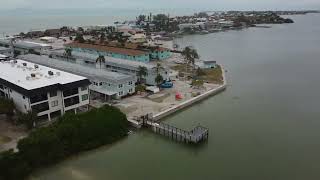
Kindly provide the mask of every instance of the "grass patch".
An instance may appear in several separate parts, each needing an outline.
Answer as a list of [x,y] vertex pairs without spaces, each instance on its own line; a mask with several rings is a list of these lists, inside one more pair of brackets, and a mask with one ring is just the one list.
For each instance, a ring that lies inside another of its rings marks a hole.
[[[217,67],[212,69],[202,69],[201,72],[202,72],[201,75],[197,76],[197,79],[199,79],[209,83],[218,84],[223,84],[223,74],[222,69],[220,65],[217,65]],[[171,68],[174,70],[179,71],[179,73],[183,73],[183,75],[186,71],[186,66],[184,65],[177,65]],[[192,74],[192,67],[190,66],[189,65],[187,69],[188,69],[186,74]],[[195,70],[195,75],[197,71],[198,70]]]

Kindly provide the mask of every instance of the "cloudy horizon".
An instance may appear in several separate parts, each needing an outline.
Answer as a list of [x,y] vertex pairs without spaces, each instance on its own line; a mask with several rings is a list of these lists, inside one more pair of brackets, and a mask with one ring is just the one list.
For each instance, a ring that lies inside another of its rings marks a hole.
[[217,10],[291,10],[314,9],[320,9],[320,0],[303,0],[305,1],[297,0],[254,0],[256,1],[248,0],[178,0],[163,0],[159,1],[143,0],[124,0],[120,1],[116,0],[67,0],[69,1],[61,0],[56,0],[52,3],[48,5],[48,1],[44,0],[1,0],[0,9],[3,10],[28,9],[33,10],[58,9],[93,9],[97,8],[122,9],[173,9],[177,8],[182,9],[194,9]]

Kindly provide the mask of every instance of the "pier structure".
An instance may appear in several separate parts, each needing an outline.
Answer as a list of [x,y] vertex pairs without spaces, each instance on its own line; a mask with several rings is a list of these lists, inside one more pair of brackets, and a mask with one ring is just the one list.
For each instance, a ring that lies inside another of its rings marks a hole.
[[150,128],[156,133],[162,135],[171,139],[178,142],[191,143],[196,144],[204,141],[208,139],[209,135],[209,129],[199,125],[189,131],[181,129],[176,127],[162,122],[156,121],[152,119],[152,114],[148,114],[140,117],[144,127],[146,127]]

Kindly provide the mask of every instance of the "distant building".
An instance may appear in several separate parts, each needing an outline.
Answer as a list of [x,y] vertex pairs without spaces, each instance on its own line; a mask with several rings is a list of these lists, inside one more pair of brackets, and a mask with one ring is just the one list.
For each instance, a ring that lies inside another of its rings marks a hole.
[[98,98],[101,98],[105,100],[118,99],[135,93],[135,86],[136,80],[135,76],[118,73],[105,70],[105,66],[102,64],[100,68],[100,63],[96,63],[95,61],[79,61],[75,59],[68,61],[51,58],[47,56],[42,56],[29,54],[20,56],[18,57],[27,61],[57,69],[75,74],[86,77],[91,81],[91,85],[89,87],[92,95]]
[[132,43],[143,43],[147,42],[147,39],[145,34],[141,33],[137,34],[139,33],[135,34],[129,37],[128,41]]
[[61,30],[59,29],[47,29],[46,31],[45,29],[44,35],[47,36],[59,37],[61,34]]
[[71,48],[75,52],[82,52],[91,54],[107,56],[117,58],[130,60],[144,62],[149,62],[150,60],[150,53],[145,51],[132,49],[116,47],[107,46],[103,45],[96,45],[84,43],[78,43],[74,42],[66,45],[64,46]]
[[44,66],[43,66],[18,59],[17,60],[3,61],[0,62],[0,96],[13,100],[18,111],[25,113],[31,111],[36,112],[41,122],[42,121],[50,121],[62,115],[66,112],[71,112],[76,113],[80,111],[88,109],[89,99],[89,92],[88,87],[90,82],[87,78]]
[[38,38],[44,36],[44,32],[42,31],[31,31],[27,33],[26,36],[32,38]]
[[195,65],[202,69],[207,69],[216,68],[217,66],[217,65],[216,61],[210,60],[206,60],[198,62],[194,63],[197,64]]
[[[16,54],[18,55],[22,54],[35,53],[42,53],[43,49],[44,50],[52,49],[52,46],[47,44],[38,43],[27,41],[15,41],[14,43],[13,41],[13,46],[15,53]],[[6,39],[0,39],[0,47],[3,47],[10,48],[11,46],[10,40]]]

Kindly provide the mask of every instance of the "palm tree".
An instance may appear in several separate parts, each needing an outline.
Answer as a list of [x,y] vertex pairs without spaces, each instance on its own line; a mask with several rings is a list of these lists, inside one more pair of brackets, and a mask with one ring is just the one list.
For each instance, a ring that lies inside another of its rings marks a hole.
[[106,38],[105,33],[102,33],[100,36],[100,43],[103,43],[104,42]]
[[98,63],[99,61],[100,67],[101,70],[102,63],[105,63],[105,57],[101,55],[98,55],[100,56],[96,59],[96,63]]
[[156,74],[160,74],[161,71],[164,70],[164,69],[161,64],[162,63],[157,63],[157,66],[152,69],[155,69],[156,70]]
[[186,47],[182,52],[183,53],[181,53],[184,58],[186,65],[186,71],[187,73],[188,64],[191,64],[193,71],[194,69],[195,63],[195,59],[199,59],[199,54],[198,56],[197,50],[190,47]]
[[157,76],[156,75],[155,82],[156,82],[158,86],[164,81],[162,74],[161,76],[161,71],[165,70],[164,69],[161,64],[162,63],[157,63],[157,66],[153,68],[156,72]]
[[72,49],[70,48],[66,48],[65,50],[65,54],[67,57],[71,57],[72,55]]
[[159,87],[163,82],[165,80],[163,78],[160,74],[156,74],[158,75],[156,76],[155,81]]
[[137,74],[139,78],[139,83],[141,83],[142,82],[142,78],[146,76],[147,76],[147,68],[144,66],[140,66],[139,65]]

